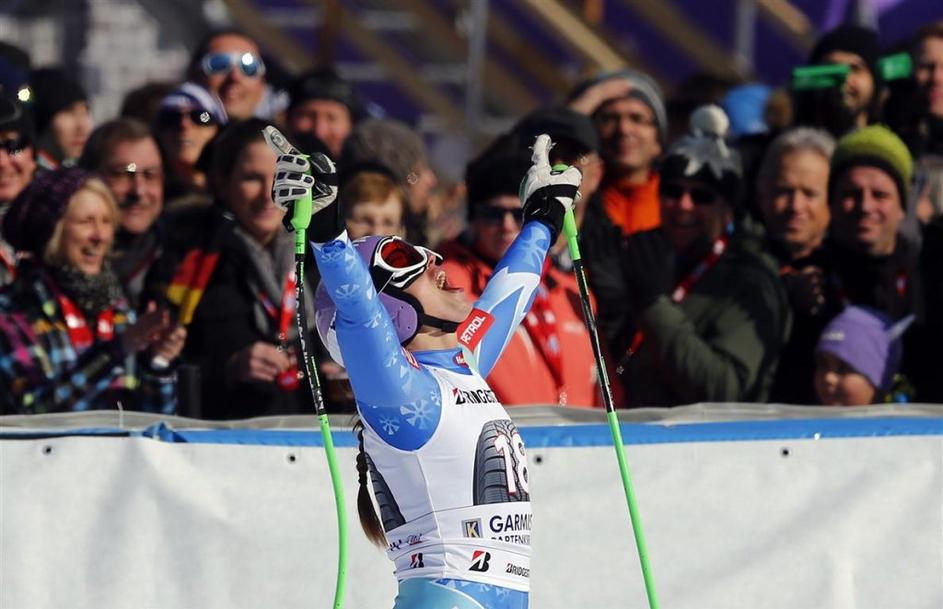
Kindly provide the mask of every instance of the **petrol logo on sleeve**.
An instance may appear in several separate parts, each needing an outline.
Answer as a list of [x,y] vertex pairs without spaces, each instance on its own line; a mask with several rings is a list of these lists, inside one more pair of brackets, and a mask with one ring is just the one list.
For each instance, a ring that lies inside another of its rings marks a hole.
[[487,331],[494,322],[494,317],[490,314],[477,308],[472,310],[471,314],[459,326],[457,330],[458,338],[460,343],[466,346],[469,350],[474,351]]

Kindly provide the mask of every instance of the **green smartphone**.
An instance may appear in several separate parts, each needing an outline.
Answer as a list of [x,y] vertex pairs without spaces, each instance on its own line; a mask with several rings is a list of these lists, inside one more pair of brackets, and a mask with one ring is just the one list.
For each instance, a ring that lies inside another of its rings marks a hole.
[[913,64],[910,54],[906,52],[901,52],[878,59],[878,70],[885,82],[895,80],[909,78],[913,70]]
[[845,80],[850,71],[850,66],[842,64],[821,64],[823,65],[800,66],[793,70],[792,74],[791,89],[796,90],[839,88],[844,85]]

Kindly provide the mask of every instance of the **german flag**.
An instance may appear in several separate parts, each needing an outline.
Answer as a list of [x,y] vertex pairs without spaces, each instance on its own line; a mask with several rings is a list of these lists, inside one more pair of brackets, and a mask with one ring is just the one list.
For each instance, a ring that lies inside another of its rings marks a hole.
[[167,290],[167,299],[178,308],[178,322],[185,326],[189,324],[207,286],[220,256],[220,251],[207,251],[201,248],[194,248],[187,252],[177,270]]

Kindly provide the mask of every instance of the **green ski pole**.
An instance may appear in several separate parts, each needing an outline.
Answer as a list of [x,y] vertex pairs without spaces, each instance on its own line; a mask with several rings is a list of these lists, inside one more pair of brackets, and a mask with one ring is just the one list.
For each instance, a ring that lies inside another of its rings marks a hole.
[[[625,455],[624,445],[612,395],[611,386],[604,360],[596,322],[590,303],[588,285],[578,243],[578,232],[573,209],[567,211],[564,218],[563,231],[573,263],[580,294],[580,299],[587,328],[589,332],[596,365],[599,384],[603,395],[610,431],[612,436],[633,531],[650,609],[658,609],[658,603],[635,495]],[[564,165],[554,165],[553,171],[565,171],[568,167]]]
[[[322,391],[313,356],[308,355],[306,336],[307,321],[304,303],[304,263],[307,246],[305,234],[312,216],[312,198],[310,190],[305,196],[295,201],[292,211],[291,223],[295,233],[296,319],[298,330],[301,354],[305,375],[308,379],[314,405],[319,421],[335,499],[338,530],[338,561],[333,609],[342,609],[345,596],[347,563],[347,525],[346,510],[342,482],[328,417],[324,403]],[[262,132],[268,144],[276,154],[300,154],[275,127],[268,127]]]

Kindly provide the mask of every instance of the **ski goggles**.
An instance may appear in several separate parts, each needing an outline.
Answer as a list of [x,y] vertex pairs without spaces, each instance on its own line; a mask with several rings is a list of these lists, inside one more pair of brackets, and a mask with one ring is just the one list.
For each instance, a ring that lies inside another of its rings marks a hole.
[[398,237],[391,236],[383,239],[378,243],[372,258],[371,271],[375,284],[380,292],[389,285],[398,289],[404,289],[410,285],[423,274],[430,263],[441,264],[443,259],[441,255],[431,250],[421,246],[415,246]]
[[266,70],[262,58],[250,52],[217,52],[205,54],[201,61],[201,67],[206,76],[215,76],[229,73],[236,65],[246,77],[254,78],[263,76]]

